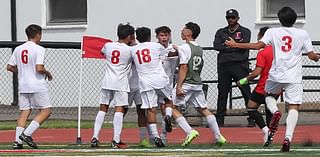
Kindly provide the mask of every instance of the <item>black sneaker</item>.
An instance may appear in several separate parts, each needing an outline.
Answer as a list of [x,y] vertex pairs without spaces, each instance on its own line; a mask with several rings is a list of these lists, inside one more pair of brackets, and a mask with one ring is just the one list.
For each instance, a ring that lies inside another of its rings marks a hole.
[[25,142],[31,147],[35,149],[38,149],[38,147],[36,143],[34,142],[33,141],[32,137],[30,136],[26,136],[23,132],[19,137],[19,139]]
[[156,146],[157,147],[165,147],[164,143],[162,142],[161,138],[156,137],[154,138],[154,142]]
[[13,149],[23,149],[23,144],[17,143],[19,142],[15,141],[12,146]]
[[91,143],[91,147],[94,148],[95,147],[99,147],[99,143],[100,143],[98,139],[94,138],[92,138]]
[[171,117],[168,115],[167,114],[164,118],[165,124],[165,128],[167,132],[172,132],[172,128]]

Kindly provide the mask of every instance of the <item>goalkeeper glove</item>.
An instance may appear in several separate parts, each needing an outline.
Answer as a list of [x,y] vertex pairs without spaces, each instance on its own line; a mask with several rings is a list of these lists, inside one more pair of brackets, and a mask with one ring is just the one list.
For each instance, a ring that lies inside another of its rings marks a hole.
[[245,77],[241,79],[240,78],[239,83],[241,86],[244,85],[248,84],[249,80],[248,82],[248,79]]

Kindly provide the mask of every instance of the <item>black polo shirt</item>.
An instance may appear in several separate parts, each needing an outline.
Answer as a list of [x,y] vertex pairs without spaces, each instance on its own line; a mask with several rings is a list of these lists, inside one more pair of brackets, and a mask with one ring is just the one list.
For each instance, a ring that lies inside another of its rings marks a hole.
[[236,42],[249,43],[251,37],[251,33],[249,29],[239,25],[239,26],[235,31],[231,32],[229,31],[228,26],[220,29],[216,32],[215,37],[213,44],[215,50],[219,51],[218,58],[218,64],[221,64],[233,62],[237,62],[248,61],[249,53],[249,49],[230,48],[225,45],[224,42],[230,38],[228,37],[232,37]]

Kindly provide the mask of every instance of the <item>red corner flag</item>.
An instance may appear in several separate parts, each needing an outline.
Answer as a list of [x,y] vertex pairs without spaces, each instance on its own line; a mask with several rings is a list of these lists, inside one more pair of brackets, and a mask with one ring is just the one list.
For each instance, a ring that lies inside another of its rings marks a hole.
[[82,58],[90,58],[105,59],[105,57],[101,52],[101,50],[105,43],[109,42],[113,42],[111,40],[103,38],[91,36],[83,36],[82,48],[83,54],[82,53]]

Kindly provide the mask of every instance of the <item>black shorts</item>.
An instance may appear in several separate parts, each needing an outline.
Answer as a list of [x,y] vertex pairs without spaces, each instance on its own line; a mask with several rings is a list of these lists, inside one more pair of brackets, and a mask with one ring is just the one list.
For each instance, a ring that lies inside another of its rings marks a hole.
[[[251,94],[250,99],[251,100],[259,104],[266,104],[265,101],[265,95],[263,94],[258,93],[255,91],[254,90]],[[279,95],[277,95],[275,96],[276,100],[279,98]]]
[[265,104],[265,95],[263,94],[258,93],[255,91],[254,90],[251,94],[250,99],[251,100],[259,104]]

